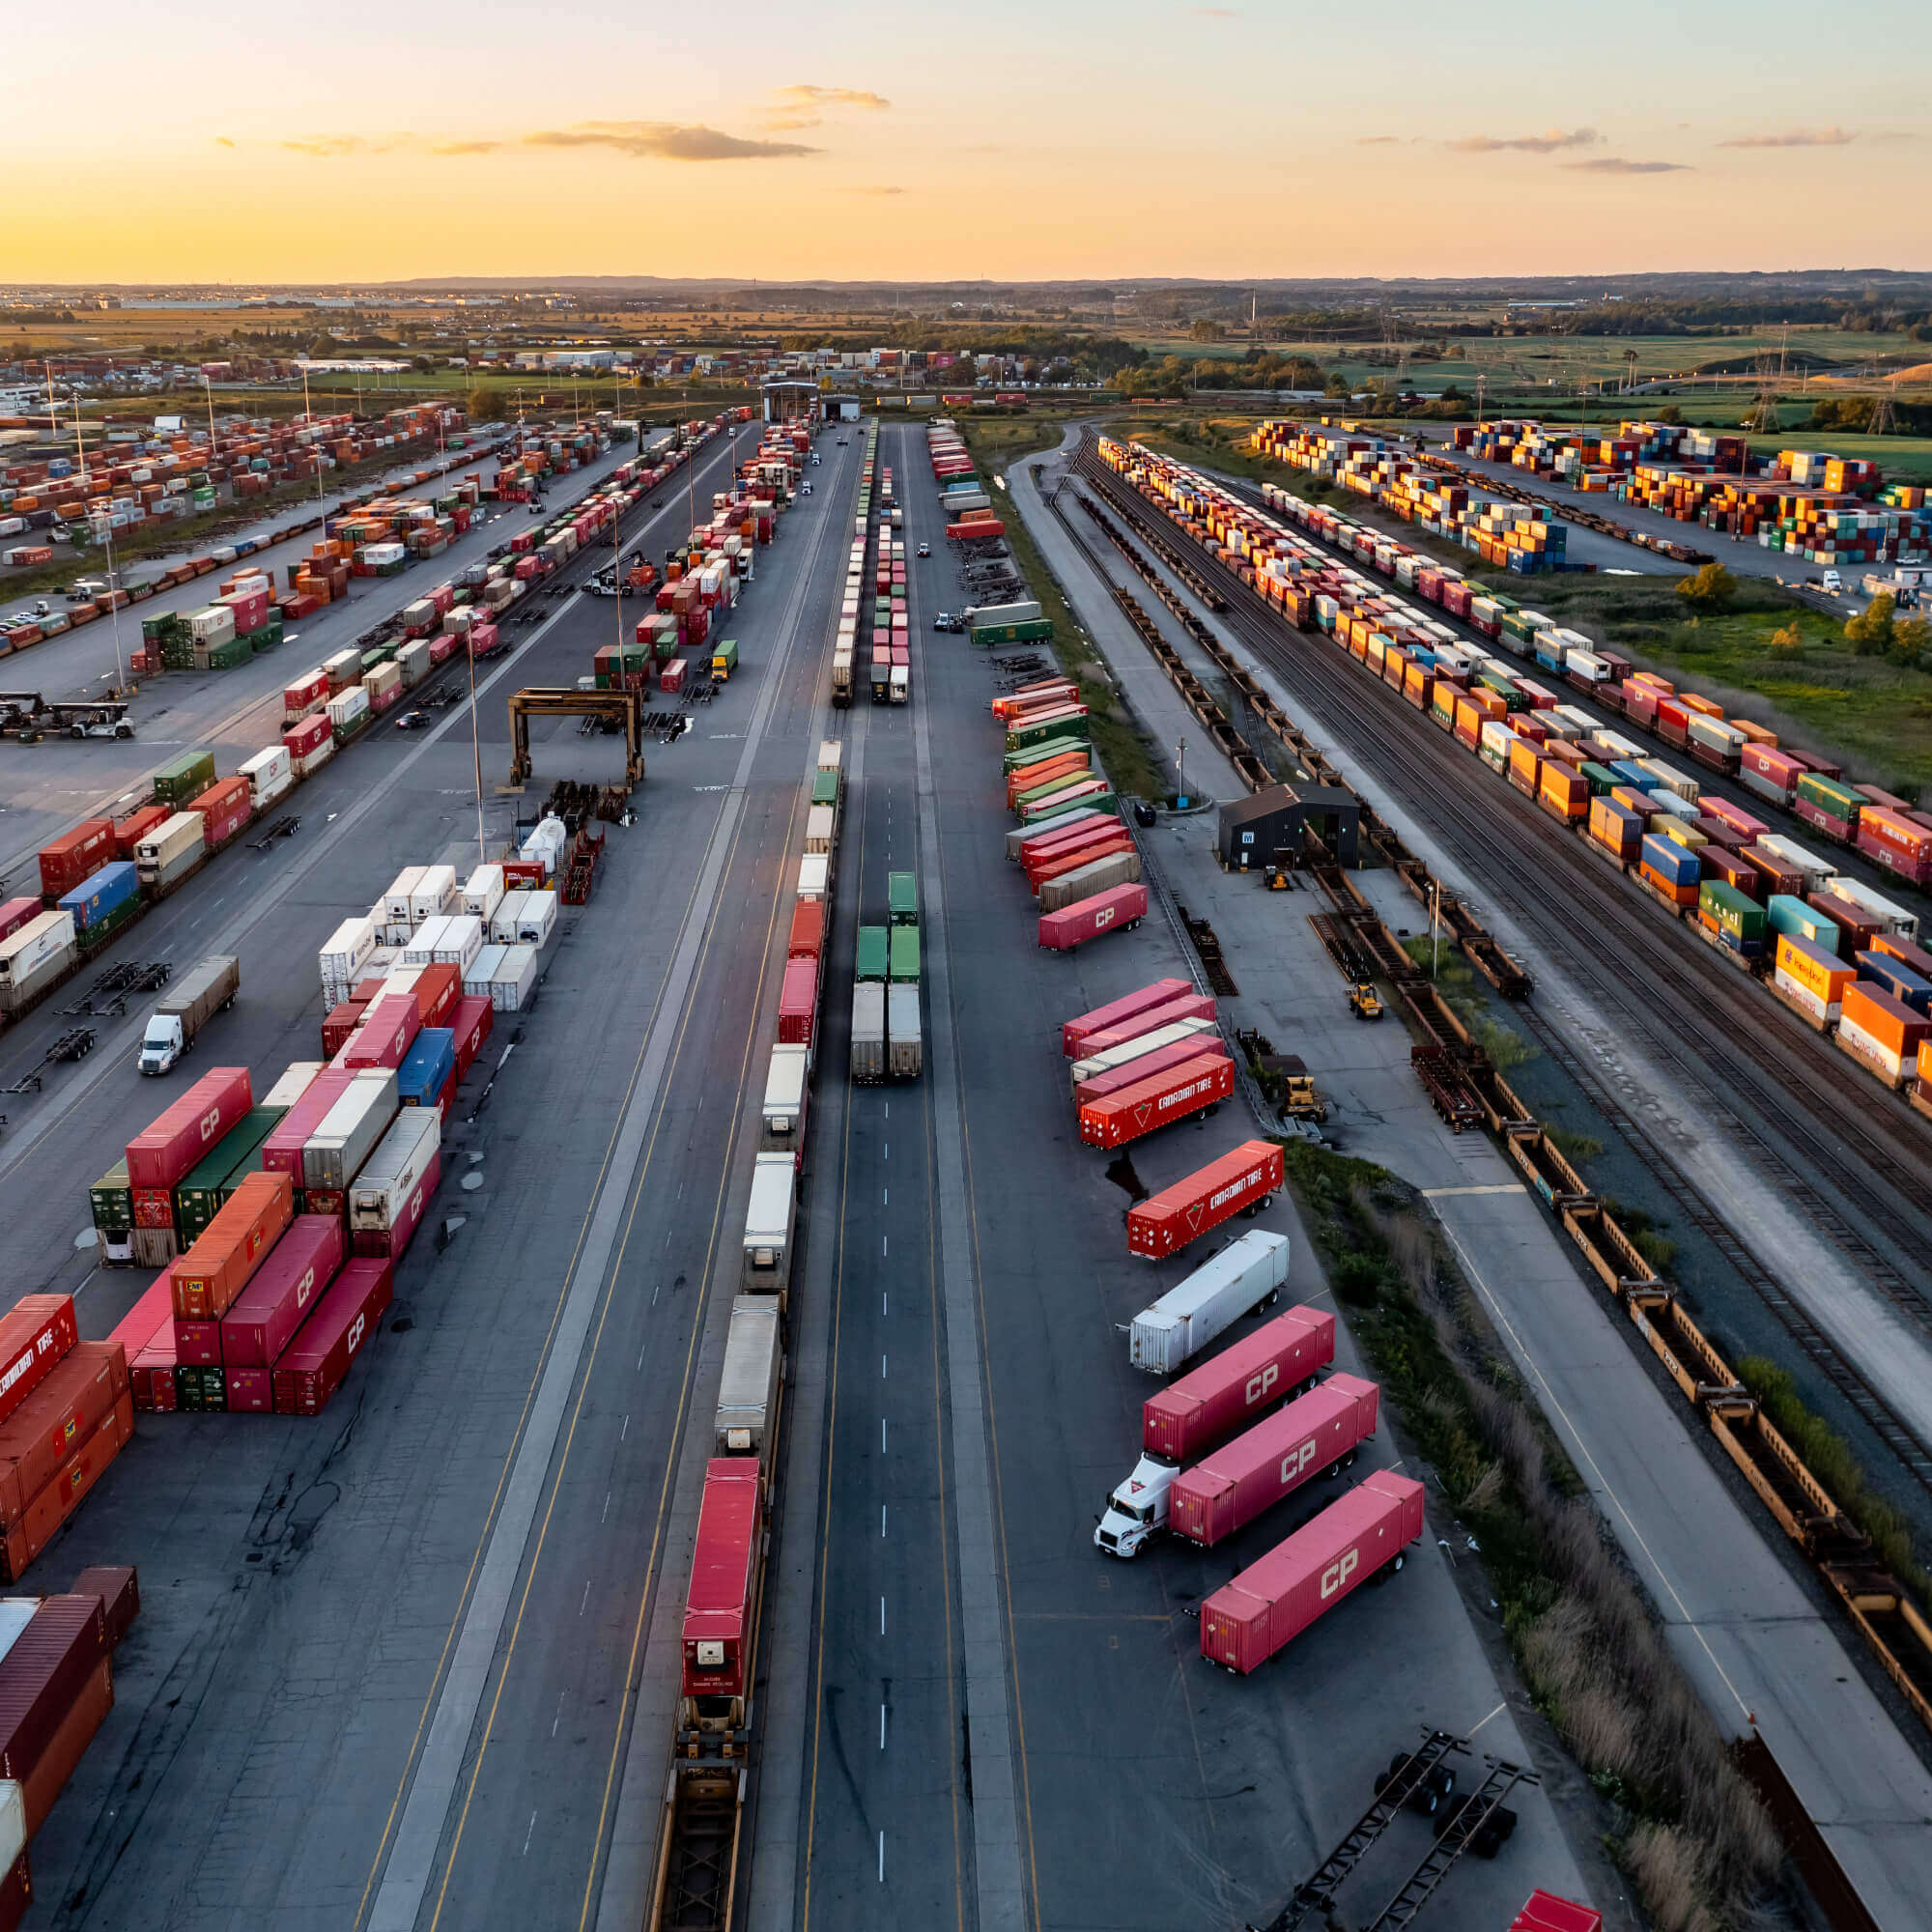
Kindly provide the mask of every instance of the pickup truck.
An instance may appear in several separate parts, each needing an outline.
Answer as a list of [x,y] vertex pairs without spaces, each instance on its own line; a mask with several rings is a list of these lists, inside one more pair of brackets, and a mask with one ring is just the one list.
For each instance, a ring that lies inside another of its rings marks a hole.
[[192,1046],[197,1036],[213,1013],[232,1005],[240,985],[239,960],[232,955],[211,955],[183,977],[159,1002],[148,1020],[137,1062],[141,1074],[159,1077],[170,1071]]

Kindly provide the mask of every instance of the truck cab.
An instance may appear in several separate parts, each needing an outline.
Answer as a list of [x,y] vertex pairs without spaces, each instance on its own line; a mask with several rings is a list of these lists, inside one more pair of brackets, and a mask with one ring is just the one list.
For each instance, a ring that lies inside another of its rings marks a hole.
[[1110,1493],[1093,1535],[1094,1546],[1106,1553],[1127,1561],[1168,1528],[1170,1491],[1180,1470],[1178,1464],[1144,1453],[1127,1478]]
[[187,1042],[181,1018],[175,1013],[157,1012],[150,1017],[142,1041],[137,1064],[141,1074],[153,1076],[164,1075],[176,1065],[185,1051]]

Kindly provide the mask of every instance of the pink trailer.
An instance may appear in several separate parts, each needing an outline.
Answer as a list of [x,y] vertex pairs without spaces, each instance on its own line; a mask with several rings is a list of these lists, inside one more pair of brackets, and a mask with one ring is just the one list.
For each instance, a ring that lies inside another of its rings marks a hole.
[[1047,950],[1071,951],[1084,943],[1113,931],[1130,929],[1147,914],[1149,900],[1146,886],[1138,883],[1121,886],[1039,918],[1037,932],[1038,944]]
[[1179,1464],[1200,1455],[1244,1424],[1312,1385],[1315,1374],[1334,1361],[1334,1314],[1299,1305],[1291,1308],[1148,1399],[1143,1407],[1143,1445],[1147,1454]]

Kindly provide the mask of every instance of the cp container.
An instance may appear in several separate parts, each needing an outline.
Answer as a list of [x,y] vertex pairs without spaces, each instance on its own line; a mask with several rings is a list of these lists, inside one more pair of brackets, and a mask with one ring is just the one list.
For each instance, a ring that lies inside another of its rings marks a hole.
[[263,1144],[263,1169],[288,1173],[298,1188],[302,1183],[304,1147],[356,1076],[350,1069],[329,1067],[318,1073]]
[[212,1068],[127,1146],[130,1185],[136,1190],[170,1191],[253,1107],[250,1076],[245,1066]]
[[298,1215],[220,1320],[220,1360],[230,1371],[249,1367],[271,1368],[302,1321],[332,1280],[345,1256],[343,1222],[334,1215]]
[[1268,1142],[1249,1141],[1179,1182],[1130,1208],[1128,1218],[1129,1253],[1148,1259],[1162,1259],[1238,1212],[1254,1212],[1267,1206],[1284,1181],[1282,1148]]
[[1199,1621],[1202,1657],[1240,1675],[1253,1671],[1369,1578],[1403,1560],[1404,1549],[1423,1534],[1423,1485],[1391,1472],[1377,1472],[1203,1602]]
[[1044,949],[1069,952],[1082,944],[1112,931],[1132,929],[1146,914],[1149,900],[1145,884],[1123,885],[1038,918],[1037,942]]
[[387,1259],[358,1258],[349,1260],[274,1366],[271,1384],[274,1413],[311,1415],[319,1413],[345,1380],[351,1364],[393,1297],[393,1265]]
[[264,1172],[248,1176],[185,1255],[171,1264],[173,1311],[181,1320],[217,1321],[244,1288],[265,1256],[293,1220],[293,1185],[287,1174]]
[[1312,1477],[1339,1472],[1376,1430],[1378,1408],[1378,1385],[1340,1373],[1210,1454],[1177,1479],[1169,1494],[1170,1526],[1178,1534],[1202,1547],[1210,1547],[1241,1528]]
[[1335,1318],[1331,1313],[1302,1306],[1286,1311],[1148,1399],[1143,1407],[1143,1447],[1148,1454],[1178,1464],[1193,1460],[1239,1427],[1312,1385],[1317,1372],[1334,1361]]

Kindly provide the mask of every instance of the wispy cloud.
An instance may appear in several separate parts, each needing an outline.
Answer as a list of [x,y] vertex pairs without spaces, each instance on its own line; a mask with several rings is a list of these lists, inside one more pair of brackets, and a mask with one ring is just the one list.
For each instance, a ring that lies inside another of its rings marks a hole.
[[634,158],[659,158],[692,162],[805,156],[820,151],[803,144],[751,139],[730,135],[704,126],[651,122],[587,121],[564,129],[537,130],[522,137],[526,146],[561,149],[602,147]]
[[1564,169],[1605,175],[1633,176],[1661,174],[1670,172],[1692,171],[1688,165],[1656,160],[1634,160],[1618,157],[1599,157],[1586,160],[1561,163]]
[[238,145],[230,138],[223,136],[213,136],[214,144],[232,150]]
[[848,191],[870,196],[898,196],[907,192],[902,186],[890,185],[856,185]]
[[499,151],[505,145],[502,141],[488,139],[474,139],[443,142],[433,145],[430,152],[435,156],[461,156],[486,155]]
[[889,111],[892,102],[874,91],[843,87],[827,87],[810,84],[793,84],[773,91],[759,124],[768,130],[779,131],[802,129],[819,125],[826,109],[852,108],[869,112]]
[[1781,131],[1742,136],[1719,142],[1719,147],[1736,149],[1776,149],[1835,147],[1849,145],[1858,138],[1855,132],[1833,126],[1820,128],[1794,128]]
[[1356,138],[1355,145],[1367,146],[1400,145],[1400,137],[1389,134],[1382,134]]
[[1450,141],[1446,145],[1454,152],[1472,154],[1510,152],[1544,154],[1596,145],[1605,138],[1593,128],[1582,128],[1569,131],[1550,129],[1535,136],[1500,137],[1484,134],[1473,135]]
[[282,149],[313,157],[331,158],[364,155],[381,155],[393,152],[410,144],[410,136],[399,134],[374,138],[353,135],[322,135],[285,140],[278,144]]

